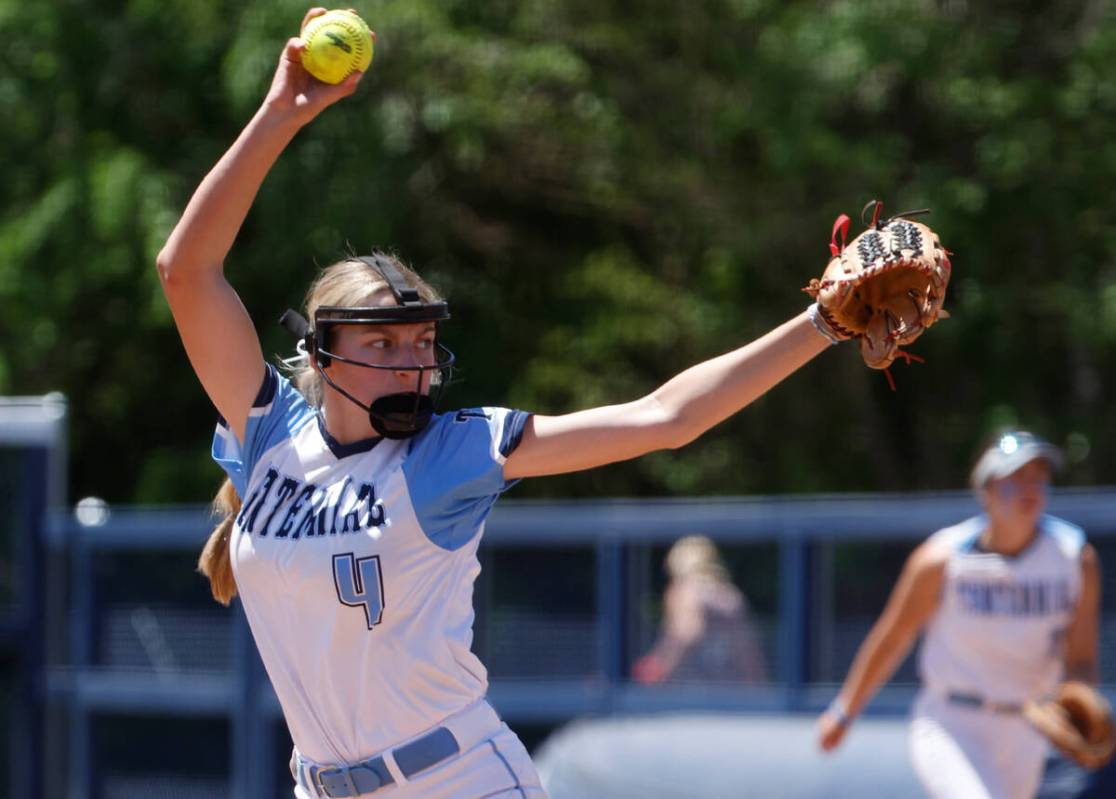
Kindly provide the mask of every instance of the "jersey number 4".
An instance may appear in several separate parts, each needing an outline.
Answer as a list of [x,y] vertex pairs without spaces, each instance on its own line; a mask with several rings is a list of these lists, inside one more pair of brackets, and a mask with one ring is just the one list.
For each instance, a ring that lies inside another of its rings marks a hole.
[[357,559],[352,552],[333,556],[333,575],[339,601],[346,606],[363,608],[369,630],[381,622],[384,605],[383,586],[379,556],[373,556]]

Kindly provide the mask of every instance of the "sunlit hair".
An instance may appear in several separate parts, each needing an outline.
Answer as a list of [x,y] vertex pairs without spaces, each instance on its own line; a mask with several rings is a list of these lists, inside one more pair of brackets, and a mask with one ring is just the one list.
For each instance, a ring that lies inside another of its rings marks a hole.
[[[305,302],[305,317],[312,322],[315,311],[319,306],[340,306],[359,307],[372,305],[376,294],[388,289],[388,285],[378,271],[354,257],[349,257],[324,268],[308,290]],[[322,378],[309,362],[300,362],[292,370],[292,382],[312,406],[320,406],[322,399]],[[420,298],[427,303],[437,302],[442,299],[435,289],[393,255],[376,251],[375,255],[390,261],[399,269],[407,283],[418,291]]]
[[671,548],[666,557],[665,568],[668,575],[674,580],[695,575],[720,582],[729,582],[729,575],[716,546],[707,536],[691,535],[679,539]]
[[198,571],[209,579],[211,592],[214,599],[222,605],[228,606],[237,593],[237,587],[231,565],[229,542],[234,521],[241,508],[241,500],[231,480],[227,478],[218,490],[212,505],[214,514],[223,517],[211,533],[199,557],[197,567]]

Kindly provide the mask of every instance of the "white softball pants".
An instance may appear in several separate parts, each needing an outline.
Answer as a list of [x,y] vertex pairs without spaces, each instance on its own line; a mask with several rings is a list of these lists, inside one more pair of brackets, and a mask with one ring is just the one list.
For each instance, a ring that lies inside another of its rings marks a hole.
[[1017,713],[1001,713],[953,704],[943,697],[923,691],[914,704],[909,743],[914,769],[924,788],[933,799],[1033,799],[1040,785],[1047,748],[1046,740]]
[[[514,732],[503,723],[487,703],[483,700],[470,709],[437,725],[450,728],[461,747],[460,753],[408,779],[402,774],[388,750],[383,755],[395,782],[372,792],[360,795],[359,799],[492,799],[547,799],[536,770],[525,748]],[[329,799],[312,783],[307,765],[301,765],[294,791],[295,799]],[[310,762],[300,758],[296,761],[305,764]]]

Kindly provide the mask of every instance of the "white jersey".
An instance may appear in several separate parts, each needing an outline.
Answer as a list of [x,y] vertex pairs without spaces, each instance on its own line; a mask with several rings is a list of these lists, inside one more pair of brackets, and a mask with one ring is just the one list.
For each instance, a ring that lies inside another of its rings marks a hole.
[[1054,516],[1041,516],[1034,541],[1015,557],[983,551],[977,543],[987,524],[986,516],[978,516],[936,533],[931,537],[952,551],[945,569],[940,605],[927,628],[920,653],[920,676],[927,690],[936,694],[961,693],[975,695],[992,702],[1016,703],[1050,694],[1062,677],[1065,634],[1081,590],[1080,554],[1085,541],[1083,530]]
[[337,443],[322,426],[317,412],[271,366],[248,420],[243,447],[225,424],[218,424],[212,455],[231,477],[243,501],[230,541],[231,560],[241,600],[297,749],[309,759],[324,763],[352,763],[419,733],[483,697],[487,689],[487,671],[472,653],[473,583],[481,568],[475,554],[484,522],[498,494],[511,485],[503,479],[503,463],[521,437],[528,414],[494,407],[437,414],[425,430],[409,440],[372,439],[347,445]]

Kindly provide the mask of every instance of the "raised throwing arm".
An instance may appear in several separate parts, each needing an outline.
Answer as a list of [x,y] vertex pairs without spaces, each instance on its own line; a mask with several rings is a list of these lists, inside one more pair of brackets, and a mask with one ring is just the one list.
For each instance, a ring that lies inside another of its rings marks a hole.
[[[358,72],[339,85],[322,84],[311,77],[300,63],[301,40],[291,38],[284,47],[268,95],[242,133],[201,182],[156,260],[164,291],[191,364],[212,401],[242,441],[249,408],[263,380],[264,360],[255,329],[239,297],[224,277],[224,261],[269,170],[298,131],[331,104],[354,92],[361,76]],[[303,23],[326,11],[317,7],[308,13]]]

